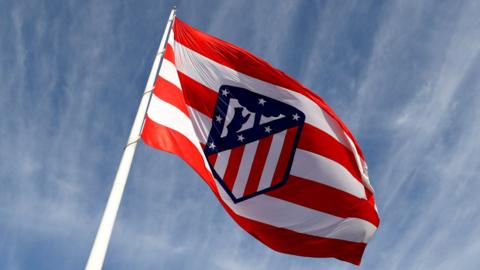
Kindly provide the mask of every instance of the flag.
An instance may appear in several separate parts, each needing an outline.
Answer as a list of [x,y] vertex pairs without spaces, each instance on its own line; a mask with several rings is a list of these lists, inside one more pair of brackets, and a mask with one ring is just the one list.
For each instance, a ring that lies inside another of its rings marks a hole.
[[227,212],[243,229],[272,249],[283,253],[313,257],[332,257],[359,265],[367,242],[379,226],[379,219],[363,153],[354,137],[345,125],[327,104],[317,95],[281,71],[243,49],[195,29],[177,18],[168,39],[163,59],[153,91],[141,136],[145,143],[155,148],[176,154],[192,167],[209,186]]

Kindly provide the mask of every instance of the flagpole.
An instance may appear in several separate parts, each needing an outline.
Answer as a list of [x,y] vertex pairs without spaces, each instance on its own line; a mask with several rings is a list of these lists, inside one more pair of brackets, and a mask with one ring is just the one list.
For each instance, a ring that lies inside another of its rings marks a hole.
[[177,9],[173,7],[162,38],[147,82],[144,91],[136,116],[131,129],[128,141],[124,149],[123,155],[119,165],[101,222],[85,268],[87,270],[98,270],[102,269],[103,264],[113,228],[122,197],[125,187],[137,144],[140,138],[141,129],[142,129],[150,98],[152,94],[154,84],[160,64],[163,59],[166,44],[171,31],[172,25]]

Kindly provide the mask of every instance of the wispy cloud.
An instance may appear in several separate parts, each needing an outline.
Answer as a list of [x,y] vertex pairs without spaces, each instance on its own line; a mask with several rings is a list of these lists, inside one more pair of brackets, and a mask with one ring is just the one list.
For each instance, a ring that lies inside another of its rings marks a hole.
[[[479,131],[477,102],[480,85],[474,74],[479,70],[480,43],[478,26],[480,21],[475,14],[478,10],[478,4],[472,2],[461,5],[432,2],[423,2],[421,6],[416,2],[398,1],[377,35],[372,56],[355,102],[356,106],[348,120],[367,143],[367,150],[375,155],[372,176],[377,187],[380,209],[384,221],[377,237],[370,247],[369,252],[374,253],[379,252],[384,260],[388,260],[389,269],[448,269],[452,267],[470,270],[477,258],[467,257],[460,260],[456,251],[464,248],[467,232],[477,228],[471,220],[476,220],[480,208],[475,202],[477,196],[468,191],[479,187],[473,180],[480,170],[480,160],[474,153],[480,148],[475,138]],[[379,149],[373,142],[379,139],[378,133],[389,137],[388,141],[384,139]],[[381,269],[383,262],[371,263]]]

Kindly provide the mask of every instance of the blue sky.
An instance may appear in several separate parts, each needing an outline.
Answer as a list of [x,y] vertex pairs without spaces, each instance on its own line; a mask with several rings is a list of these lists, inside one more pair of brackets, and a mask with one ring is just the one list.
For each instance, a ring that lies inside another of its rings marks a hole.
[[382,224],[367,248],[361,268],[331,259],[313,259],[279,254],[267,248],[239,228],[226,214],[202,180],[177,157],[139,145],[105,263],[105,269],[449,269],[478,269],[480,249],[480,142],[480,1],[422,1],[410,0],[388,1],[207,1],[33,1],[7,0],[0,4],[0,269],[81,269],[85,265],[129,130],[171,6],[177,4],[179,17],[191,25],[249,50],[297,79],[323,97],[344,120],[359,140],[369,163],[371,181],[375,188]]

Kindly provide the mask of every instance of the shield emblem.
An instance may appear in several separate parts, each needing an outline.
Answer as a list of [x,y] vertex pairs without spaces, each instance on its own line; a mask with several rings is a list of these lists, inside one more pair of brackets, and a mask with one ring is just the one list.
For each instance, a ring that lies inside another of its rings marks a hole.
[[213,174],[216,179],[235,203],[245,200],[280,187],[287,181],[297,144],[305,119],[304,113],[290,105],[274,99],[243,88],[226,85],[221,85],[219,92],[208,138],[204,151]]

